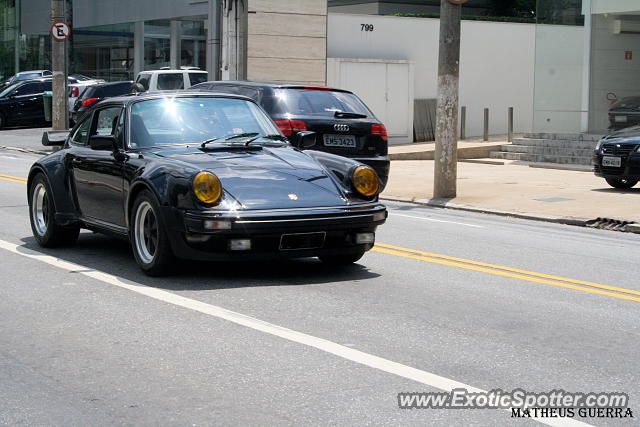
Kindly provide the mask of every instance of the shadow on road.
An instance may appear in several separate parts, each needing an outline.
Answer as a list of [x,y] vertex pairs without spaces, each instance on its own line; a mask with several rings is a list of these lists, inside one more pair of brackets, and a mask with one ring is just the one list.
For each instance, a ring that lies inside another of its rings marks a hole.
[[640,187],[633,188],[629,189],[619,189],[608,187],[604,187],[606,188],[599,188],[591,189],[590,191],[606,193],[621,194],[640,194]]
[[359,263],[343,267],[329,267],[315,258],[290,260],[227,262],[199,262],[178,260],[174,275],[163,278],[149,277],[140,271],[134,259],[129,243],[94,233],[82,232],[76,246],[63,248],[49,249],[41,248],[32,236],[23,238],[23,247],[83,266],[89,269],[107,273],[152,287],[176,291],[191,290],[210,290],[260,286],[281,286],[321,284],[341,285],[335,282],[362,280],[381,276]]

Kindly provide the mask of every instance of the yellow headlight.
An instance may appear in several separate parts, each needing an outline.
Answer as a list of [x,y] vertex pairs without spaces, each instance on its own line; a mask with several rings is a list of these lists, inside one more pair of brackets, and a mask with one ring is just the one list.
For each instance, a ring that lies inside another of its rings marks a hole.
[[379,179],[375,171],[371,168],[367,166],[359,166],[354,171],[352,175],[352,181],[355,188],[359,193],[366,197],[371,197],[376,195],[379,190]]
[[200,172],[193,178],[193,190],[197,198],[205,204],[212,204],[218,201],[222,193],[222,186],[218,177],[210,172]]

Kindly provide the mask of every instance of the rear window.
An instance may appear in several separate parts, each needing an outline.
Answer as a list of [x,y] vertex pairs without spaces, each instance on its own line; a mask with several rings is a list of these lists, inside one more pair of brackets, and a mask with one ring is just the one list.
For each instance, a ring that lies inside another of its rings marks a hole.
[[117,96],[126,94],[130,92],[132,84],[129,82],[124,83],[104,86],[99,89],[95,92],[100,94],[96,97],[104,98]]
[[170,73],[168,74],[158,74],[157,79],[157,88],[160,90],[176,90],[184,88],[184,78],[182,73]]
[[295,89],[275,89],[273,97],[263,97],[262,102],[264,108],[271,114],[315,115],[320,116],[333,116],[336,111],[349,112],[373,116],[373,115],[362,102],[358,97],[351,93],[323,90]]
[[190,81],[191,86],[201,83],[206,82],[208,78],[208,74],[206,73],[188,73]]

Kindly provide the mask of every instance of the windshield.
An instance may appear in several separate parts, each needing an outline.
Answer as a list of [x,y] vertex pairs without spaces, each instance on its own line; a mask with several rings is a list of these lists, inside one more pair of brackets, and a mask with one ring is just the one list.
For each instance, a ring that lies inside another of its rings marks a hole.
[[326,90],[300,89],[278,89],[274,91],[274,97],[263,97],[262,103],[267,111],[271,114],[309,115],[326,116],[333,116],[336,111],[355,113],[371,117],[373,115],[362,102],[358,97],[351,93]]
[[130,133],[130,148],[142,148],[155,146],[203,142],[215,138],[221,138],[211,144],[222,144],[243,141],[239,138],[224,142],[225,137],[238,134],[267,135],[280,134],[279,130],[262,110],[252,102],[240,99],[211,97],[178,97],[147,100],[135,103],[131,108]]

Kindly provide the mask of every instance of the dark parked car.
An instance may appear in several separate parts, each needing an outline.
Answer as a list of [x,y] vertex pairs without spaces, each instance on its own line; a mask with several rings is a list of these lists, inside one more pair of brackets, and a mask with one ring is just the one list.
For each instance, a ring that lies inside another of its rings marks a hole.
[[71,113],[71,119],[75,124],[94,104],[103,99],[127,94],[131,92],[134,84],[134,81],[121,81],[123,82],[106,83],[89,86],[84,90],[76,100]]
[[50,79],[42,79],[22,81],[4,87],[0,92],[0,129],[6,126],[30,124],[45,124],[43,97],[43,92],[52,90],[52,80]]
[[56,139],[56,133],[46,134],[43,143],[64,145],[62,149],[39,160],[31,168],[28,179],[28,195],[32,231],[39,244],[48,247],[76,242],[80,227],[121,237],[130,240],[137,263],[149,275],[165,274],[174,257],[202,260],[315,257],[332,264],[353,263],[373,247],[376,227],[385,222],[386,208],[377,201],[381,182],[373,169],[356,161],[320,151],[300,151],[297,147],[312,146],[316,136],[313,132],[300,132],[290,144],[260,107],[245,97],[183,91],[111,98],[97,104],[71,131]]
[[628,127],[640,125],[640,97],[627,97],[617,102],[610,107],[608,115],[609,115],[609,128],[612,130],[620,130]]
[[593,158],[594,170],[596,176],[603,177],[609,185],[616,188],[627,189],[632,187],[637,184],[640,179],[640,125],[615,132],[602,138],[598,143],[595,150]]
[[293,136],[300,131],[313,131],[317,133],[319,141],[312,149],[338,154],[362,162],[374,168],[385,186],[389,172],[388,141],[386,128],[356,95],[349,91],[324,87],[307,86],[277,83],[265,83],[241,81],[213,81],[192,86],[192,90],[232,93],[248,96],[261,105],[280,128],[285,136]]

